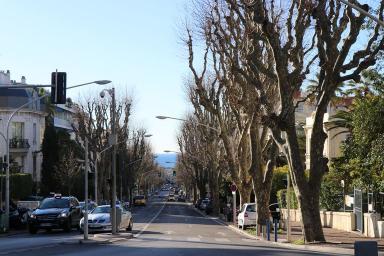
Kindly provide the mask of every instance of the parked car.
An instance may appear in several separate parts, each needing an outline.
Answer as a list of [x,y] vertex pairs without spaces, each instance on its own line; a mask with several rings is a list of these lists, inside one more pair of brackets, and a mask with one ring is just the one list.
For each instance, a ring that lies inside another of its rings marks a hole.
[[182,202],[186,202],[186,199],[184,195],[179,195],[177,199],[177,201]]
[[59,229],[63,229],[68,232],[74,227],[78,227],[79,222],[82,215],[81,208],[78,201],[75,197],[70,196],[66,197],[62,197],[61,195],[56,195],[53,197],[49,197],[44,199],[41,203],[38,208],[31,213],[28,219],[28,229],[31,234],[35,234],[39,229],[44,229],[49,230],[58,228]]
[[168,201],[175,201],[175,195],[174,194],[170,194],[168,197]]
[[[97,206],[97,204],[95,202],[91,201],[89,201],[88,204],[88,213],[92,212],[94,208],[95,209]],[[79,202],[81,208],[83,213],[84,213],[85,209],[85,202],[81,201],[83,202]]]
[[239,212],[237,219],[238,219],[238,227],[244,229],[248,226],[252,225],[256,225],[256,207],[255,203],[248,203],[244,204]]
[[199,206],[201,203],[203,199],[201,198],[197,200],[196,200],[195,204],[195,208],[199,208]]
[[145,206],[146,204],[146,199],[144,195],[139,195],[135,196],[133,200],[133,204],[136,206],[140,205]]
[[[88,216],[88,232],[107,231],[112,231],[111,217],[110,219],[111,205],[103,205],[101,206],[97,206]],[[133,218],[131,212],[126,210],[122,207],[120,205],[116,205],[117,226],[118,230],[124,229],[128,231],[131,231],[133,227]],[[84,217],[80,221],[80,232],[83,233],[84,231]]]
[[210,199],[207,205],[206,204],[205,212],[207,215],[211,214],[213,211],[213,201],[211,200]]
[[201,210],[205,210],[207,206],[208,205],[210,200],[208,199],[203,199],[200,204],[198,208]]
[[9,222],[10,228],[16,228],[16,229],[25,227],[26,223],[27,225],[28,215],[31,210],[29,208],[25,207],[20,207],[16,205],[13,201],[10,201],[9,216]]

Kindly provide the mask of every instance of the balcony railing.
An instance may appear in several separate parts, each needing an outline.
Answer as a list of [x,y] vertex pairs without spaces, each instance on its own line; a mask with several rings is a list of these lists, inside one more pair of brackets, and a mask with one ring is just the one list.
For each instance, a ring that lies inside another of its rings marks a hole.
[[28,139],[12,138],[9,143],[9,147],[13,149],[26,149],[30,148],[30,143],[29,145]]

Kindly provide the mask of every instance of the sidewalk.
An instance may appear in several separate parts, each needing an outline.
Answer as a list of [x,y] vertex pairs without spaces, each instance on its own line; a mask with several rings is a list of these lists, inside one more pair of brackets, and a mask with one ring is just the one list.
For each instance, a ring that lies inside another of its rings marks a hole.
[[[348,232],[335,229],[323,227],[323,231],[326,239],[326,243],[322,243],[321,245],[338,247],[341,248],[354,249],[354,241],[377,241],[379,251],[384,252],[384,239],[366,237],[357,232]],[[301,226],[299,222],[291,222],[291,242],[297,241],[302,239],[302,230]],[[286,239],[287,235],[285,230],[280,234],[278,234],[278,239]],[[272,230],[271,235],[271,241],[274,241],[274,235]],[[315,245],[320,245],[319,243]]]
[[[299,222],[291,222],[291,230],[290,243],[287,242],[287,235],[286,230],[278,229],[277,244],[284,247],[317,251],[320,252],[331,252],[352,255],[354,250],[354,245],[355,241],[377,241],[378,247],[379,255],[384,255],[384,239],[372,238],[366,237],[357,232],[348,232],[324,227],[323,230],[326,241],[325,243],[314,243],[304,244],[301,225]],[[267,237],[264,238],[256,235],[255,228],[249,228],[245,230],[238,229],[237,227],[233,226],[233,222],[228,222],[218,217],[217,221],[247,236],[260,240],[267,240]],[[271,224],[270,242],[274,243],[274,232]],[[193,208],[202,215],[208,217],[212,217],[198,210]]]

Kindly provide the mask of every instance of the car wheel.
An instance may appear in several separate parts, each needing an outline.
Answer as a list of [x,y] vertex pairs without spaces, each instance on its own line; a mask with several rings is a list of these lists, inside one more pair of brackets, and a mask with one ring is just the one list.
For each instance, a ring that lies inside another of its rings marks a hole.
[[34,227],[29,225],[28,228],[29,233],[32,234],[36,234],[38,230],[38,229]]
[[128,231],[132,231],[133,227],[133,223],[132,218],[129,222],[129,224],[127,228],[125,229]]
[[72,223],[71,219],[69,218],[67,222],[64,227],[64,231],[66,232],[70,232],[72,228],[71,222]]

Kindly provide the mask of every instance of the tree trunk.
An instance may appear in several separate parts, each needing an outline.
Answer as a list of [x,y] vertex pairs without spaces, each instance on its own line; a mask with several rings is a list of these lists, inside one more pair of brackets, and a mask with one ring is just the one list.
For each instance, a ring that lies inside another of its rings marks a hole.
[[243,184],[242,186],[238,188],[238,189],[240,196],[240,202],[238,202],[238,203],[240,207],[244,204],[250,202],[250,198],[252,190],[251,185],[249,184]]
[[324,242],[325,238],[323,232],[320,214],[319,203],[319,196],[314,192],[309,191],[307,195],[300,197],[299,204],[301,208],[303,231],[305,238],[307,242],[316,242],[314,241]]
[[257,219],[257,224],[262,225],[266,225],[266,221],[269,220],[270,215],[269,210],[270,186],[269,189],[264,187],[258,187],[260,188],[255,188],[255,194]]
[[[317,166],[313,165],[314,162],[319,163],[320,160],[323,164],[323,159],[318,159],[314,160],[315,157],[322,158],[323,147],[325,138],[322,142],[318,142],[317,145],[321,150],[321,156],[317,156],[320,150],[311,149],[311,165],[309,179],[305,176],[304,168],[301,162],[299,147],[295,128],[289,128],[287,131],[287,137],[289,149],[288,155],[288,160],[290,167],[292,181],[300,207],[302,216],[302,223],[306,242],[325,241],[325,239],[322,228],[319,207],[319,198],[320,188],[323,170],[320,170],[325,166],[322,164]],[[314,143],[311,143],[311,147],[313,147]],[[312,155],[315,150],[317,153]],[[316,132],[311,135],[315,136]]]

